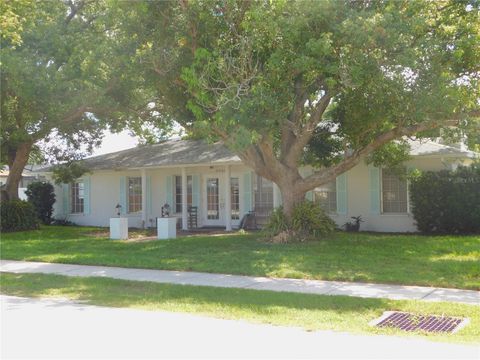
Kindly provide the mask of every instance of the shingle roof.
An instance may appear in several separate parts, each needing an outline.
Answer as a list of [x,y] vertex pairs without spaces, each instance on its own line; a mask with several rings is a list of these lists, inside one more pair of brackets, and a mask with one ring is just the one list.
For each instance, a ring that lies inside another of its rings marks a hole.
[[409,140],[408,142],[411,148],[410,153],[411,156],[429,156],[433,155],[440,156],[451,156],[469,158],[476,158],[479,154],[472,151],[448,145],[442,144],[428,140]]
[[149,167],[202,164],[214,164],[237,163],[241,162],[240,158],[234,154],[226,147],[221,143],[208,144],[207,142],[200,140],[171,140],[160,143],[151,145],[143,145],[130,149],[89,158],[82,160],[89,169],[94,170]]
[[[172,166],[204,164],[207,165],[241,163],[241,159],[237,156],[221,143],[209,144],[202,140],[172,140],[152,145],[143,145],[130,149],[84,159],[84,164],[91,170],[125,169],[133,168]],[[464,150],[451,146],[440,144],[432,141],[418,140],[409,140],[412,156],[430,156],[434,155],[447,156],[454,156],[466,158],[472,158],[479,157],[477,153],[468,150]],[[52,171],[50,167],[39,170],[41,172],[45,172]]]

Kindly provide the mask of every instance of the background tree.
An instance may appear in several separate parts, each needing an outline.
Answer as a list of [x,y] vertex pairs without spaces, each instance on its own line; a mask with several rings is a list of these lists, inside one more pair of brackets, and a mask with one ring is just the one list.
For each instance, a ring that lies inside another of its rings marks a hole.
[[121,72],[115,63],[125,62],[132,54],[125,48],[115,48],[115,23],[107,16],[106,7],[103,1],[87,1],[80,0],[28,2],[16,0],[6,5],[1,18],[2,23],[7,25],[7,32],[2,35],[1,60],[1,163],[9,165],[10,171],[5,187],[9,199],[18,199],[18,184],[27,161],[35,155],[54,161],[63,161],[80,157],[100,143],[104,128],[108,125],[115,130],[122,129],[135,110],[135,101],[141,98],[140,92],[135,92],[134,78]]
[[[280,188],[287,217],[291,215],[295,204],[301,202],[306,192],[325,183],[376,153],[376,159],[386,159],[385,153],[405,154],[406,146],[398,148],[392,141],[407,136],[438,136],[438,129],[454,126],[464,134],[475,134],[470,130],[477,130],[480,67],[479,4],[475,1],[358,1],[348,0],[283,2],[215,0],[199,2],[184,1],[175,2],[144,2],[126,5],[121,3],[115,9],[121,31],[136,49],[136,69],[142,71],[145,87],[155,91],[155,108],[162,113],[161,121],[177,121],[193,136],[223,141],[260,175],[276,183]],[[297,168],[307,162],[319,170],[303,178]],[[474,143],[474,136],[466,139]]]

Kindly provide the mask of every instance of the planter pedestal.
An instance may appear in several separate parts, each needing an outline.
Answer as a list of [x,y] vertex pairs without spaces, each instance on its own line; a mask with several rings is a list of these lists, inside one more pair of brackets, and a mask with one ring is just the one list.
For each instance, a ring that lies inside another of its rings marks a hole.
[[110,239],[119,240],[124,240],[128,239],[128,218],[110,218]]
[[160,239],[172,239],[176,238],[176,228],[177,218],[175,217],[164,217],[162,218],[157,218],[157,238]]

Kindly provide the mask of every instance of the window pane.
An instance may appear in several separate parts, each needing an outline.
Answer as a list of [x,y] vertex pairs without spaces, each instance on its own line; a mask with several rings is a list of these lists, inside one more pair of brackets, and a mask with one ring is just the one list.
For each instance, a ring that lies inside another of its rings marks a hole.
[[134,213],[142,211],[142,190],[141,177],[128,177],[128,213]]
[[239,178],[231,178],[231,219],[234,220],[239,220],[240,218],[239,196]]
[[314,189],[313,193],[314,195],[314,202],[319,203],[324,210],[328,212],[337,212],[336,193],[336,182],[334,181],[324,185],[320,187]]
[[387,169],[382,169],[382,191],[383,213],[407,213],[407,181],[405,177],[400,177],[391,171]]
[[253,177],[254,200],[255,210],[256,215],[261,217],[265,216],[266,217],[270,216],[273,209],[273,184],[272,182],[257,175]]
[[82,182],[75,182],[71,184],[71,190],[70,194],[71,198],[71,213],[83,213],[84,211],[84,183]]
[[219,218],[219,182],[218,178],[208,178],[207,181],[207,219],[215,220]]

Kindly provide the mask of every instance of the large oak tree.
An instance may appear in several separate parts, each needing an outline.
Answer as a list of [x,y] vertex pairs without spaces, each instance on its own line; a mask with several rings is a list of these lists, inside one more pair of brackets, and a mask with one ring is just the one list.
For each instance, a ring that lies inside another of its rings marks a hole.
[[115,129],[122,129],[132,112],[135,95],[133,90],[139,87],[132,84],[135,76],[129,76],[115,64],[125,64],[134,53],[128,53],[128,49],[115,47],[115,22],[109,17],[104,1],[73,0],[57,1],[31,1],[17,0],[3,4],[0,20],[5,30],[2,34],[1,61],[1,164],[9,164],[9,175],[4,189],[9,199],[18,199],[18,186],[25,165],[34,153],[55,162],[69,160],[91,150],[101,140],[103,128],[108,124]]
[[[289,216],[295,204],[302,201],[306,192],[333,179],[376,153],[388,153],[394,146],[393,140],[411,136],[437,136],[439,128],[457,127],[471,144],[478,130],[480,42],[479,3],[474,1],[357,1],[353,0],[293,1],[244,1],[218,0],[192,1],[184,0],[177,2],[142,2],[128,5],[120,4],[116,10],[125,38],[136,44],[137,69],[144,75],[144,86],[154,90],[152,100],[163,122],[176,120],[193,136],[222,140],[259,174],[277,184],[282,194],[285,213]],[[298,171],[301,164],[313,164],[318,170],[305,178]]]

